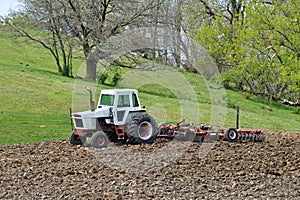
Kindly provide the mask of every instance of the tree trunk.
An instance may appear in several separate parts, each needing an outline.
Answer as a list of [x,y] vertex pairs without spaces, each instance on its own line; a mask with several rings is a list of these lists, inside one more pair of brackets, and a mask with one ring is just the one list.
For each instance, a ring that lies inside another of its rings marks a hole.
[[86,79],[95,80],[96,80],[96,74],[97,58],[92,55],[90,46],[89,46],[88,42],[84,42],[83,44],[83,48],[85,57],[86,65]]
[[57,69],[60,74],[62,71],[62,69],[60,65],[57,65],[58,69]]
[[91,57],[88,57],[86,60],[86,78],[92,80],[96,80],[96,69],[97,63],[95,59]]

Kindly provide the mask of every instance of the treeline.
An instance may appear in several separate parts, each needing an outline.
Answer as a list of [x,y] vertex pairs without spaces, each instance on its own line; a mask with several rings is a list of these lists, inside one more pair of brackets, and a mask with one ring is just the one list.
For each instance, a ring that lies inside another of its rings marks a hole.
[[[182,13],[183,1],[178,2],[171,0],[143,0],[139,1],[131,0],[22,0],[23,6],[21,10],[14,12],[7,18],[3,19],[4,23],[8,24],[19,37],[25,37],[32,41],[36,42],[48,50],[55,59],[58,71],[66,76],[70,75],[74,50],[80,49],[83,53],[86,63],[86,78],[94,80],[97,78],[96,70],[98,61],[101,57],[97,58],[90,56],[96,47],[101,47],[110,38],[125,31],[141,27],[157,27],[181,31],[182,29]],[[150,55],[151,58],[164,57],[165,64],[174,60],[173,64],[180,66],[181,61],[179,49],[175,48],[165,54],[164,51],[150,50],[146,49],[140,51],[144,54]],[[129,65],[118,62],[123,59],[119,59],[115,64],[119,64],[123,67],[131,67],[136,65]],[[181,41],[180,33],[171,38],[175,41]],[[125,60],[134,58],[127,54]],[[158,34],[154,32],[144,34]],[[38,32],[31,30],[39,30]],[[46,34],[41,34],[41,31]],[[168,59],[172,57],[175,59]]]
[[217,63],[220,71],[223,75],[224,83],[226,87],[234,88],[278,100],[290,105],[299,105],[300,101],[300,65],[299,61],[300,55],[300,0],[261,0],[251,1],[247,0],[231,1],[221,1],[215,0],[209,1],[201,0],[195,1],[191,0],[190,5],[192,12],[188,15],[188,19],[194,26],[194,33],[196,36],[196,41],[205,46]]
[[[174,42],[180,43],[180,48],[175,45],[173,49],[163,50],[147,50],[146,55],[165,63],[187,68],[193,71],[193,66],[189,63],[190,54],[184,43],[189,43],[188,38],[192,38],[198,43],[205,47],[215,61],[223,78],[225,87],[238,89],[270,98],[287,102],[292,105],[299,105],[300,99],[300,0],[143,0],[139,1],[127,0],[23,0],[24,7],[19,11],[11,14],[8,18],[3,19],[18,35],[39,43],[51,53],[55,59],[58,71],[66,75],[70,75],[72,67],[72,56],[75,48],[82,51],[86,61],[86,78],[97,79],[96,69],[97,60],[88,58],[91,52],[110,38],[126,30],[141,27],[158,27],[176,31],[180,34],[172,35]],[[31,32],[32,29],[42,30],[48,33],[42,35],[38,32]],[[122,63],[116,63],[124,67],[131,67],[136,65],[127,66]],[[184,34],[190,36],[185,38]],[[154,32],[149,34],[158,34]],[[128,54],[125,60],[128,60]]]

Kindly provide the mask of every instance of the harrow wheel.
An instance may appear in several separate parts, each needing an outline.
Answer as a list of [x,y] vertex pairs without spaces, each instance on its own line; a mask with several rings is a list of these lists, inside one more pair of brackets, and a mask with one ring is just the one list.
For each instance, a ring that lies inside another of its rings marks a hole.
[[92,145],[96,148],[103,148],[107,147],[108,142],[108,138],[106,134],[104,132],[100,131],[99,131],[95,133],[94,133],[92,137]]
[[227,141],[232,142],[236,142],[238,139],[238,133],[236,129],[234,128],[227,128],[224,133],[224,139]]

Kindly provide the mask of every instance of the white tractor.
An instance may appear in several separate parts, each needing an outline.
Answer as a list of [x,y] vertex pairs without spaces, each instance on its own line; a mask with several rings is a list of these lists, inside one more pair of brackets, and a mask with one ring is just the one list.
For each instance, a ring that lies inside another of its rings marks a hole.
[[146,113],[146,109],[141,106],[138,96],[138,91],[134,89],[122,89],[102,90],[100,96],[96,110],[94,107],[94,102],[92,99],[92,93],[90,88],[86,87],[86,88],[90,93],[90,110],[82,112],[72,113],[72,118],[74,126],[74,129],[70,136],[70,143],[77,145],[84,144],[87,137],[91,137],[91,143],[93,147],[100,148],[106,147],[109,141],[116,142],[120,141],[123,142],[128,142],[132,144],[151,143],[155,140],[157,133],[157,126],[153,117]]

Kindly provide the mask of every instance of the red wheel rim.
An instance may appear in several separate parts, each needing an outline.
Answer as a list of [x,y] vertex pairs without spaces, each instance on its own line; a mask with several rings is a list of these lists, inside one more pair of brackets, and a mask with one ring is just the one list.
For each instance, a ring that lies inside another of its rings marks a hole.
[[97,138],[97,143],[100,145],[104,143],[104,138],[100,136],[100,137]]
[[142,122],[139,126],[138,133],[140,138],[144,140],[147,140],[151,138],[153,129],[151,124],[150,123],[145,121],[146,122]]

